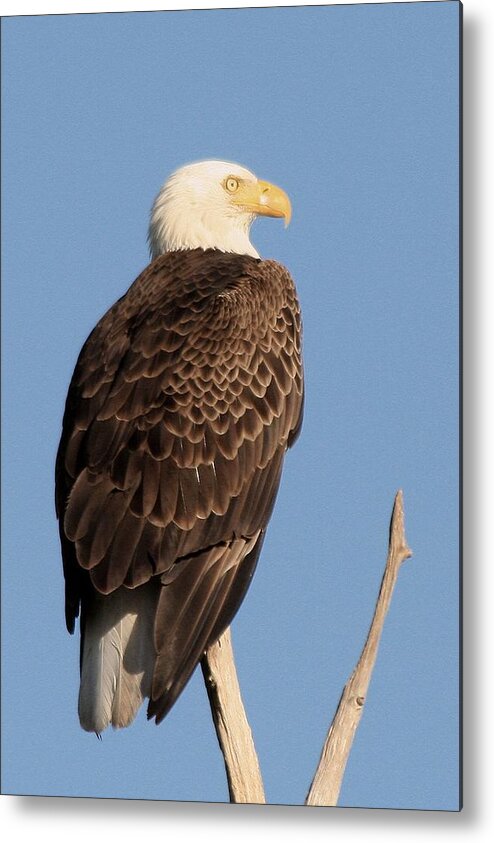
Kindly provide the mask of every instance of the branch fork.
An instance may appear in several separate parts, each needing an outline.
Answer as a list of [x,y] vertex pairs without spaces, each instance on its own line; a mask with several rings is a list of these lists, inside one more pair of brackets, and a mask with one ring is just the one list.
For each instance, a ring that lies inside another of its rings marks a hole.
[[[395,496],[389,532],[388,556],[373,617],[361,655],[345,687],[322,749],[320,760],[304,804],[310,806],[333,806],[337,804],[347,762],[364,707],[385,621],[401,564],[412,555],[405,538],[403,496],[401,489]],[[204,654],[201,664],[218,739],[224,760],[231,802],[266,804],[264,789],[257,754],[241,697],[232,648],[230,629]]]

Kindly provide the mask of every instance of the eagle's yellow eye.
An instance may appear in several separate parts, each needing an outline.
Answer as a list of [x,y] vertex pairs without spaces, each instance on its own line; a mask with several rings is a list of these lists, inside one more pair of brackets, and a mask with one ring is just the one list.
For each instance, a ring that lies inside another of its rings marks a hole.
[[236,178],[232,177],[228,177],[225,182],[225,186],[228,191],[232,193],[236,191],[237,190],[239,186],[239,182]]

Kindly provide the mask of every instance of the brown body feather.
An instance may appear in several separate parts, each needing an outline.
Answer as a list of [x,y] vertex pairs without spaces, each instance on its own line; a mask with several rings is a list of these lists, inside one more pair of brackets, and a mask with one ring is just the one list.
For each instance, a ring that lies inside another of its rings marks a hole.
[[[126,634],[131,635],[136,614],[131,605],[147,606],[152,620],[140,625],[148,630],[147,649],[153,648],[151,672],[148,652],[145,665],[131,668],[132,675],[144,676],[138,694],[151,697],[147,714],[160,722],[178,696],[205,650],[228,626],[241,603],[253,573],[278,488],[285,453],[300,429],[303,399],[300,313],[293,282],[285,269],[274,262],[209,250],[168,253],[156,259],[100,321],[81,350],[69,390],[56,466],[56,495],[66,582],[66,620],[71,632],[81,604],[82,664],[91,620],[105,612],[105,595],[110,595],[107,606],[122,606],[113,619],[115,624],[131,613],[133,619]],[[138,700],[130,704],[129,715],[111,712],[114,701],[108,701],[108,722],[123,726],[133,718]],[[84,727],[99,731],[107,723],[88,714],[80,717]],[[132,602],[132,590],[141,588],[150,599]],[[110,681],[110,687],[135,686],[135,680]],[[119,658],[127,671],[124,651]]]

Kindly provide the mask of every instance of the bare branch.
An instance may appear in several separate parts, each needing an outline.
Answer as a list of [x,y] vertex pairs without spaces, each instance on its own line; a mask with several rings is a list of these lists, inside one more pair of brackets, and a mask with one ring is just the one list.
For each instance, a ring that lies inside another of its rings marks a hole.
[[231,803],[266,803],[258,759],[241,697],[232,648],[230,631],[228,628],[220,639],[208,649],[202,659],[201,664],[218,740],[223,754]]
[[[318,767],[306,799],[305,805],[331,806],[337,804],[344,773],[356,730],[359,724],[377,655],[381,635],[401,563],[412,555],[405,538],[403,496],[400,490],[395,498],[390,527],[388,556],[374,615],[360,659],[344,689],[334,718],[325,741]],[[265,803],[264,789],[257,756],[240,693],[231,642],[230,629],[204,655],[201,664],[217,735],[224,759],[231,803]]]
[[388,556],[380,591],[369,633],[358,663],[344,689],[334,718],[326,738],[318,767],[305,802],[306,805],[333,806],[337,804],[344,773],[356,730],[359,724],[377,654],[385,618],[390,604],[398,573],[402,562],[411,556],[411,552],[407,545],[404,528],[403,496],[401,490],[396,495],[391,519]]

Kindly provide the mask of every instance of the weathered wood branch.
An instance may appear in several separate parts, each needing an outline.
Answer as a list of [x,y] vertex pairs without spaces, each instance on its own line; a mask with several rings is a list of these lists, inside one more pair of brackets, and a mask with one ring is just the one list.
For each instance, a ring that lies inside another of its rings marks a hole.
[[213,719],[219,743],[223,754],[231,803],[265,803],[264,789],[257,755],[241,697],[232,648],[230,631],[228,628],[218,641],[208,649],[201,661],[201,665],[212,712]]
[[306,805],[333,806],[337,804],[344,773],[354,737],[362,715],[366,696],[376,658],[385,619],[391,600],[401,563],[412,555],[407,545],[404,526],[403,496],[401,490],[396,494],[390,525],[388,557],[374,614],[367,639],[358,662],[344,689],[334,718],[327,735],[318,767],[305,802]]
[[[305,803],[312,806],[333,806],[337,803],[348,758],[363,709],[377,654],[384,623],[389,607],[400,567],[403,561],[412,555],[405,538],[403,496],[400,490],[396,495],[390,523],[388,557],[370,629],[359,660],[344,689],[335,715],[324,744],[320,760]],[[264,790],[256,751],[242,701],[234,661],[230,632],[228,629],[215,645],[209,648],[203,657],[201,664],[219,744],[223,754],[231,803],[265,803]]]

